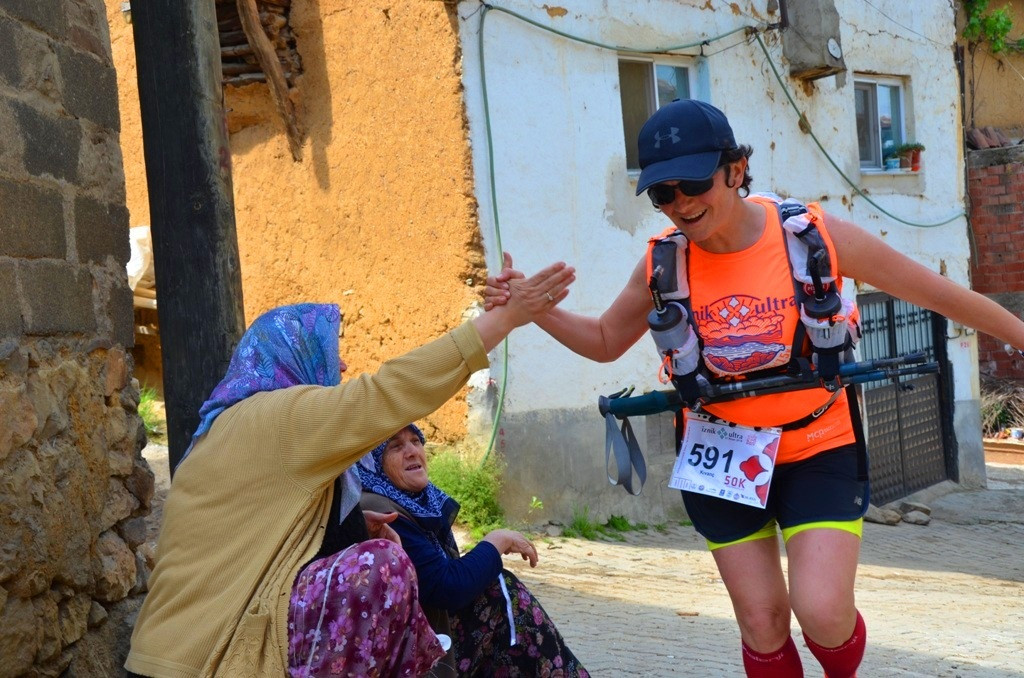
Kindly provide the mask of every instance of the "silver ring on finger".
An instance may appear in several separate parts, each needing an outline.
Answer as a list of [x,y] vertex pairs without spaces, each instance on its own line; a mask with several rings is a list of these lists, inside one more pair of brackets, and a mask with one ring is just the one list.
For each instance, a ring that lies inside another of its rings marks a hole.
[[545,294],[549,302],[553,302],[554,301],[554,297],[551,295],[550,291],[546,291]]

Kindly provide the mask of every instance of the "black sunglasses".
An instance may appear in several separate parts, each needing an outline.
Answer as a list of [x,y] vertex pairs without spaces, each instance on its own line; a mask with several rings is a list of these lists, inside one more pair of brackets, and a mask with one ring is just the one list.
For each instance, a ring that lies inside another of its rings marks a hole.
[[[675,201],[675,194],[677,190],[686,196],[693,197],[699,196],[710,190],[714,183],[714,172],[710,178],[698,181],[688,181],[680,180],[675,186],[662,183],[654,185],[647,189],[647,194],[655,207],[659,207],[670,204]],[[716,173],[724,165],[720,165],[715,169]]]

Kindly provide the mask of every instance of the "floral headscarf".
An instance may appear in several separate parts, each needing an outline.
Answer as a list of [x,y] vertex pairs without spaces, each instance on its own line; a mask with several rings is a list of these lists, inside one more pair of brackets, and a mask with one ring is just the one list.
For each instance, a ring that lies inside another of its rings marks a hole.
[[[390,499],[410,514],[442,544],[455,548],[455,543],[451,527],[460,507],[456,501],[431,482],[419,493],[410,493],[398,488],[383,470],[383,455],[392,436],[370,451],[356,467],[364,490]],[[424,444],[425,437],[419,428],[413,423],[400,430],[410,429]]]
[[[223,411],[254,394],[301,385],[337,386],[341,380],[338,340],[341,316],[338,305],[305,303],[275,308],[259,316],[246,331],[235,350],[225,375],[199,410],[200,422],[179,465],[185,460],[199,439],[211,428],[214,421]],[[343,491],[341,519],[345,517],[359,499],[358,478],[351,469],[341,476]]]
[[258,317],[244,334],[235,350],[225,375],[199,410],[200,423],[185,454],[189,453],[198,439],[210,429],[216,417],[229,407],[254,394],[299,385],[333,386],[340,383],[340,361],[338,353],[338,332],[340,324],[340,311],[336,305],[320,304],[300,304],[273,309]]

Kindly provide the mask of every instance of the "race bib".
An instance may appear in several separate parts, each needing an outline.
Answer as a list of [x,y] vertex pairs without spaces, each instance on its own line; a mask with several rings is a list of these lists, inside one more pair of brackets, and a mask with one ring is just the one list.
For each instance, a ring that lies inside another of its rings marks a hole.
[[703,494],[763,509],[766,504],[781,435],[781,428],[754,428],[728,423],[720,423],[707,415],[686,410],[685,433],[668,486],[675,489]]

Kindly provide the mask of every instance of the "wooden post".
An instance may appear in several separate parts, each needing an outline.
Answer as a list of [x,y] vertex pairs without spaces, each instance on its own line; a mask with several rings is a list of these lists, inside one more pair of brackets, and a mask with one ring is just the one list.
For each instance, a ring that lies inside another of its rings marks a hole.
[[244,327],[241,279],[234,218],[231,175],[231,160],[223,103],[220,51],[214,0],[134,0],[132,10],[157,292],[171,471],[185,451],[199,422],[198,409],[224,374]]

